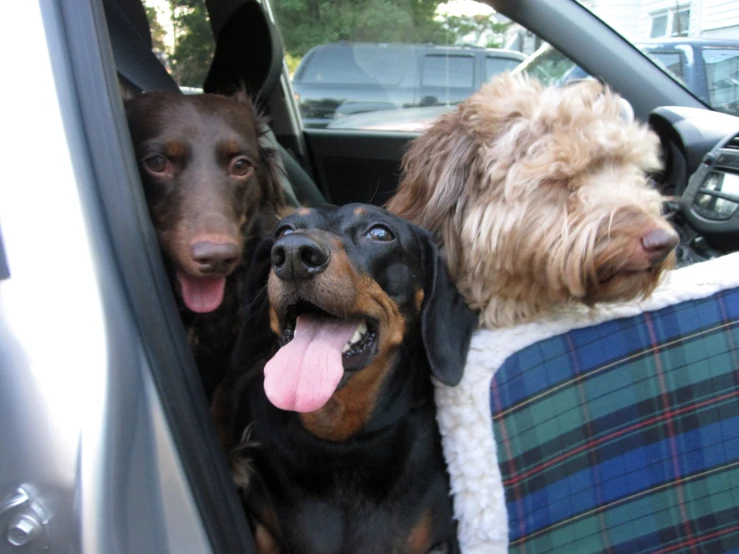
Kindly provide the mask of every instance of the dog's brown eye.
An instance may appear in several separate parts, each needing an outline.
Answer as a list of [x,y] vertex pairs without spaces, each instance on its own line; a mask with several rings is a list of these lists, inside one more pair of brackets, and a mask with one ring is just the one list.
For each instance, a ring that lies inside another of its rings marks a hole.
[[241,157],[240,158],[236,158],[231,162],[230,169],[230,174],[241,177],[248,176],[251,172],[253,170],[253,166],[249,160],[245,158]]
[[394,240],[395,238],[394,234],[386,227],[382,225],[375,225],[367,232],[366,237],[374,241],[387,242]]
[[150,157],[143,160],[146,169],[153,173],[160,174],[168,172],[171,166],[168,160],[164,156],[160,155],[155,155]]
[[295,232],[295,231],[292,227],[288,225],[284,225],[284,226],[278,228],[275,233],[274,235],[275,239],[278,239],[284,236]]

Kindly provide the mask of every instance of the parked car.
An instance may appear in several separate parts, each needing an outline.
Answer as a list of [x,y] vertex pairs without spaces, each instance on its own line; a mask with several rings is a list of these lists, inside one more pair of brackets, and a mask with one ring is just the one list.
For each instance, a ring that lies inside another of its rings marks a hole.
[[421,44],[339,42],[316,46],[307,53],[296,70],[292,83],[304,125],[308,127],[325,127],[333,120],[347,115],[391,109],[458,104],[492,76],[515,67],[526,58],[523,54],[509,50],[471,47]]
[[[725,39],[699,39],[683,37],[637,41],[633,44],[703,102],[714,109],[734,115],[739,115],[739,40]],[[521,64],[515,71],[529,73],[545,83],[563,84],[569,81],[589,77],[588,73],[550,45],[544,45]]]

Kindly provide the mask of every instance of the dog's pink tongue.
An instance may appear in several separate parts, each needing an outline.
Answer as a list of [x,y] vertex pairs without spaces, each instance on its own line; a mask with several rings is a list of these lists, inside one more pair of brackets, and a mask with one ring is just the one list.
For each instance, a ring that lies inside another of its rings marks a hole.
[[343,376],[342,349],[355,332],[358,323],[319,318],[308,315],[299,315],[297,321],[293,339],[279,350],[273,358],[266,364],[264,386],[265,392],[270,402],[280,409],[301,412],[310,412],[320,409],[331,397]]
[[191,311],[199,313],[205,313],[210,312],[218,308],[223,300],[226,278],[224,277],[202,277],[200,278],[192,277],[181,272],[177,272],[177,278],[181,286],[181,290],[184,303]]

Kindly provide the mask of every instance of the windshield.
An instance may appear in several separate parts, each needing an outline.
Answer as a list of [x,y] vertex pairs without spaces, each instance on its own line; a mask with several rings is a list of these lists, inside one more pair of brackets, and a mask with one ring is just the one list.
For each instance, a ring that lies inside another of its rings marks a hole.
[[[642,51],[657,65],[698,98],[714,109],[739,116],[739,1],[713,0],[637,0],[626,2],[622,0],[578,0],[582,4]],[[546,45],[527,61],[530,71],[550,82],[558,83],[588,75],[555,50]]]

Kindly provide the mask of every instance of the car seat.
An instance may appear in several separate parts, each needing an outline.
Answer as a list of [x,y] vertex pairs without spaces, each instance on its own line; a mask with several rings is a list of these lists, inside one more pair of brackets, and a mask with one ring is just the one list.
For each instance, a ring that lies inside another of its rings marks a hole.
[[[223,13],[222,8],[230,6],[226,3],[212,4],[207,2],[213,28],[216,29],[216,45],[213,59],[203,87],[205,92],[229,94],[243,85],[252,96],[259,109],[266,113],[266,101],[279,88],[283,67],[284,50],[278,32],[265,12],[262,5],[253,0],[247,0],[231,12]],[[280,157],[295,195],[302,205],[319,205],[327,202],[311,178],[290,153],[274,140],[275,147]]]
[[569,309],[550,318],[510,328],[478,331],[473,337],[462,382],[456,388],[437,386],[438,417],[455,498],[455,513],[460,523],[460,542],[465,553],[523,552],[632,553],[648,552],[739,552],[739,287],[739,253],[673,270],[650,298],[641,302]]
[[[268,98],[278,84],[282,65],[282,48],[279,37],[259,4],[251,0],[247,0],[228,16],[219,34],[213,61],[204,88],[208,92],[227,94],[244,83],[258,106],[261,98]],[[179,88],[153,52],[150,28],[142,0],[103,0],[107,24],[119,79],[123,85],[134,91],[167,90],[178,92]],[[286,198],[291,205],[314,205],[325,203],[323,196],[311,178],[285,148],[280,145],[271,129],[265,128],[261,139],[264,145],[276,151],[279,173]]]

